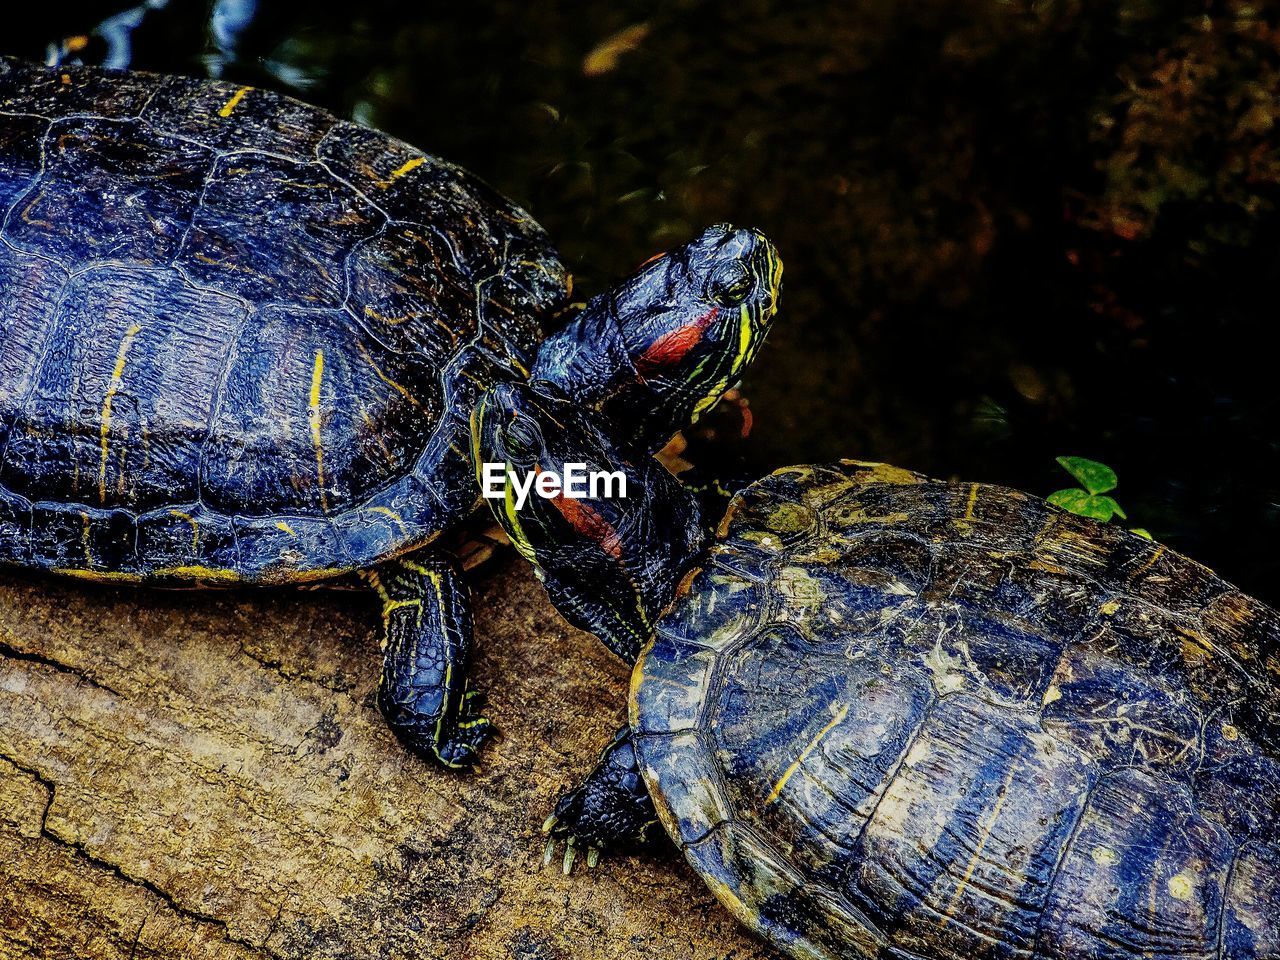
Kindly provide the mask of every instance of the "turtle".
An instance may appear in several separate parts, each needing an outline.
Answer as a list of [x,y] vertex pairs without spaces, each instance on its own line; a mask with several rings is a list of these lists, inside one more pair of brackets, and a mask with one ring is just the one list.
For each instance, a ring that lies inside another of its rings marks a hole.
[[626,441],[656,449],[741,379],[773,324],[782,262],[763,232],[721,223],[646,263],[616,287],[582,304],[571,304],[571,278],[544,231],[527,213],[465,170],[382,133],[265,89],[173,76],[83,68],[46,69],[0,58],[0,563],[100,581],[186,586],[287,585],[363,577],[381,601],[384,663],[376,701],[396,735],[413,750],[452,768],[469,765],[493,729],[466,677],[473,630],[466,586],[441,538],[480,504],[467,435],[470,410],[486,386],[532,378],[627,432]]
[[1174,550],[1119,528],[1065,512],[1036,497],[996,485],[939,481],[899,467],[854,461],[786,467],[753,482],[735,496],[714,533],[704,528],[697,499],[642,450],[625,448],[568,405],[515,384],[488,390],[473,417],[473,444],[487,457],[552,471],[563,457],[626,472],[626,497],[530,501],[517,516],[495,509],[568,620],[600,637],[634,663],[627,720],[581,785],[563,794],[548,822],[547,864],[563,840],[565,874],[583,849],[594,867],[602,852],[641,841],[659,823],[717,897],[737,918],[791,957],[827,960],[1066,960],[1162,957],[1256,960],[1280,957],[1280,614]]

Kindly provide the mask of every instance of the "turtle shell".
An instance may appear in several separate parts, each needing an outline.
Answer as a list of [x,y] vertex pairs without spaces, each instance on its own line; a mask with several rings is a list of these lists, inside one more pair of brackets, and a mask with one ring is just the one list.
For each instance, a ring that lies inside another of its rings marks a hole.
[[1275,958],[1280,953],[1280,617],[1204,568],[1157,543],[1062,512],[1033,497],[994,486],[937,482],[892,467],[852,463],[781,470],[738,496],[705,566],[691,576],[636,670],[631,719],[642,769],[663,824],[717,895],[738,917],[796,957],[956,960],[983,958]]
[[477,493],[467,451],[467,417],[478,392],[497,380],[523,377],[541,338],[539,320],[564,300],[568,277],[543,231],[524,212],[460,169],[383,134],[266,90],[175,77],[83,69],[54,71],[0,59],[0,466],[0,560],[99,577],[162,576],[278,582],[316,577],[366,565],[424,543],[476,505]]

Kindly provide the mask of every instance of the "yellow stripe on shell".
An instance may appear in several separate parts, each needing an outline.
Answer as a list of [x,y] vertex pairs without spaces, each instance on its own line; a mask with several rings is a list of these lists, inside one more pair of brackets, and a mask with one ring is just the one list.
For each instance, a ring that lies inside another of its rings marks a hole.
[[1133,577],[1138,576],[1146,572],[1159,561],[1165,551],[1164,545],[1157,545],[1152,554],[1138,569],[1134,571]]
[[171,516],[184,520],[190,524],[192,528],[192,550],[194,554],[198,552],[200,537],[200,529],[198,523],[191,514],[175,509],[169,511]]
[[102,570],[90,570],[75,568],[54,568],[52,572],[57,574],[95,582],[118,582],[139,583],[144,579],[142,575],[133,573]]
[[238,571],[222,568],[213,568],[201,565],[181,565],[172,567],[157,569],[151,575],[158,578],[170,577],[184,579],[223,581],[238,581],[243,579]]
[[798,771],[805,761],[819,745],[832,729],[845,719],[850,708],[846,703],[839,710],[832,719],[817,734],[804,749],[798,758],[786,769],[773,788],[766,801],[766,805],[770,804],[777,800],[789,779]]
[[[156,569],[141,573],[105,570],[61,567],[52,569],[53,574],[100,582],[121,582],[136,583],[169,580],[191,581],[203,585],[243,583],[246,579],[239,571],[223,568],[216,568],[200,565],[183,565]],[[303,569],[299,570],[283,568],[276,571],[265,571],[266,575],[253,578],[252,582],[264,584],[298,584],[330,579],[360,572],[348,567],[333,567],[318,569]]]
[[327,512],[328,506],[325,479],[320,402],[324,363],[323,350],[316,350],[311,383],[308,416],[313,445],[315,449],[317,468],[317,479],[321,508]]
[[95,566],[91,551],[90,541],[91,527],[91,520],[90,515],[86,512],[80,510],[80,514],[82,521],[82,546],[84,551],[85,561],[87,566],[91,567]]
[[399,526],[403,534],[408,529],[404,519],[396,512],[384,506],[375,506],[368,508],[370,512],[378,513],[386,516]]
[[952,922],[965,892],[972,882],[974,876],[982,862],[984,852],[993,832],[1000,815],[1006,805],[1016,777],[1020,771],[1017,765],[1013,764],[1000,790],[998,798],[981,826],[982,834],[974,850],[947,906],[940,914],[937,925],[941,928]]
[[245,97],[253,88],[248,85],[237,90],[218,112],[218,116],[225,119],[230,117],[232,113]]
[[127,354],[134,339],[142,328],[135,322],[127,329],[119,347],[114,368],[103,403],[101,414],[100,437],[100,446],[99,491],[100,503],[105,503],[106,495],[106,471],[109,458],[109,438],[111,423],[112,405],[115,397],[123,383],[122,379],[127,360]]
[[407,161],[391,173],[390,177],[381,185],[385,188],[389,186],[397,180],[411,172],[415,169],[422,165],[425,161],[425,157],[417,157]]

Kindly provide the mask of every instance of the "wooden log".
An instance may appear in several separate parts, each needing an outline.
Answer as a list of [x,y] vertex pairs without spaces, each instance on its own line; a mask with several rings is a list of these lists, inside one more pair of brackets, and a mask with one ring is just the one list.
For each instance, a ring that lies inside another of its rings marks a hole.
[[593,639],[563,625],[524,566],[508,556],[475,582],[479,654],[475,674],[502,733],[471,774],[446,773],[406,753],[383,724],[372,699],[379,671],[373,599],[361,593],[320,591],[170,592],[101,587],[9,571],[0,576],[0,958],[111,960],[298,958],[645,958],[757,958],[771,955],[723,911],[663,837],[644,855],[611,859],[567,878],[542,866],[541,824],[559,790],[586,770],[623,716],[628,672]]

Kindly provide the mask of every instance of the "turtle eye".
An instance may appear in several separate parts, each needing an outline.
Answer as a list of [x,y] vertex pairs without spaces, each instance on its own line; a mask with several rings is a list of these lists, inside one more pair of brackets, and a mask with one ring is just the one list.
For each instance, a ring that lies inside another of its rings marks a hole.
[[739,305],[746,299],[753,285],[753,280],[749,270],[741,261],[735,260],[720,265],[714,270],[708,283],[708,297],[722,306],[730,307]]
[[506,450],[509,455],[518,459],[526,459],[535,454],[540,444],[540,438],[537,428],[525,418],[517,418],[506,427],[504,434],[504,442]]

